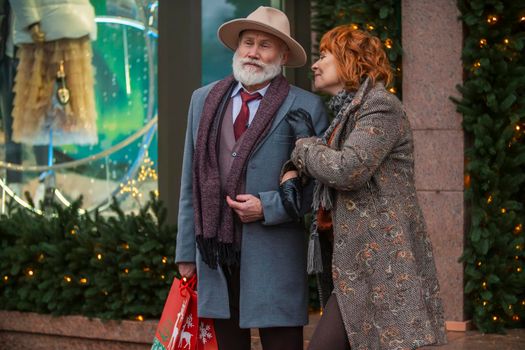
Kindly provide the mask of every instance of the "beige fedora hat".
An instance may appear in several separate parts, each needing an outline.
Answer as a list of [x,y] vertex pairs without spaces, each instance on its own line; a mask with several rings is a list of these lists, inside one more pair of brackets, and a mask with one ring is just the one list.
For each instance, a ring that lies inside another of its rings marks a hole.
[[305,65],[307,57],[305,51],[301,45],[290,36],[290,25],[287,16],[280,10],[270,7],[261,6],[245,18],[235,19],[225,23],[219,27],[218,32],[219,40],[227,47],[235,51],[238,45],[239,36],[242,31],[249,30],[256,30],[271,34],[283,40],[290,50],[288,60],[285,66],[294,67],[299,67]]

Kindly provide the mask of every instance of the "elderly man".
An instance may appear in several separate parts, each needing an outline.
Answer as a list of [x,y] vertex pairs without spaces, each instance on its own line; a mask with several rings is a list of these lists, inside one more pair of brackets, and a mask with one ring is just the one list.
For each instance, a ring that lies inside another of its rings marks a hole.
[[[285,13],[270,7],[260,7],[246,18],[233,20],[222,25],[217,32],[223,44],[235,51],[233,59],[233,75],[196,90],[190,103],[184,155],[177,242],[176,261],[182,277],[198,276],[198,316],[214,319],[218,343],[221,350],[250,349],[250,328],[259,328],[262,345],[265,350],[284,349],[288,350],[303,349],[302,326],[307,323],[307,284],[304,227],[283,206],[279,188],[279,178],[281,167],[289,157],[297,136],[297,130],[285,117],[300,108],[310,113],[313,126],[312,133],[320,134],[328,125],[322,102],[317,96],[288,84],[282,73],[282,66],[299,67],[306,63],[306,52],[290,35],[289,23]],[[305,187],[301,208],[308,210],[311,200],[311,188]]]

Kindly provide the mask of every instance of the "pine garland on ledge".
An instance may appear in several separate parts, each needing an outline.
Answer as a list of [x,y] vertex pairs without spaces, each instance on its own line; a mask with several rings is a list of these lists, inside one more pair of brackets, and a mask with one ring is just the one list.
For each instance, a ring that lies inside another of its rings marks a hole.
[[458,88],[462,95],[461,101],[455,100],[457,109],[463,116],[463,123],[469,147],[466,152],[467,163],[465,179],[466,197],[472,214],[466,240],[466,246],[462,259],[465,265],[465,291],[469,313],[478,329],[484,332],[502,332],[504,328],[523,327],[525,316],[524,232],[525,216],[525,57],[524,53],[525,37],[525,3],[520,1],[459,0],[458,5],[466,32],[462,57],[465,75],[464,84]]
[[32,213],[20,207],[12,208],[8,215],[2,215],[0,221],[0,309],[26,311],[58,315],[81,315],[106,319],[130,319],[141,320],[159,317],[173,279],[177,273],[173,258],[175,247],[176,229],[165,224],[166,210],[152,192],[149,200],[137,214],[125,214],[115,201],[111,207],[113,216],[79,214],[80,200],[67,209],[57,205],[53,207],[53,215],[47,217]]

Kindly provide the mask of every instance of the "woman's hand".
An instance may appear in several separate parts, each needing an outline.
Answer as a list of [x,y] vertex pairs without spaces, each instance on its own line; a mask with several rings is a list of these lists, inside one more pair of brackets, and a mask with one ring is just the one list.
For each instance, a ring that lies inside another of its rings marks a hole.
[[289,111],[285,118],[286,122],[290,125],[296,139],[299,139],[314,136],[316,135],[312,120],[310,114],[305,110],[301,108]]
[[297,171],[287,171],[284,175],[281,183],[279,187],[279,192],[281,199],[283,205],[288,215],[295,220],[300,220],[302,216],[301,214],[302,198],[302,189],[303,191],[301,180],[298,176]]
[[45,40],[45,33],[42,31],[39,23],[34,23],[28,28],[34,43],[39,44],[43,43]]

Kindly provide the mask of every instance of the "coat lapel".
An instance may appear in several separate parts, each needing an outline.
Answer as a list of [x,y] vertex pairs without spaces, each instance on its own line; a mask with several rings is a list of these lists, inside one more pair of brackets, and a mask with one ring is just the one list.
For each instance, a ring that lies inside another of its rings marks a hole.
[[275,116],[269,131],[261,142],[259,142],[252,153],[252,157],[256,153],[261,146],[262,146],[275,130],[277,127],[283,120],[293,104],[296,97],[295,93],[291,89],[288,95],[277,112]]

